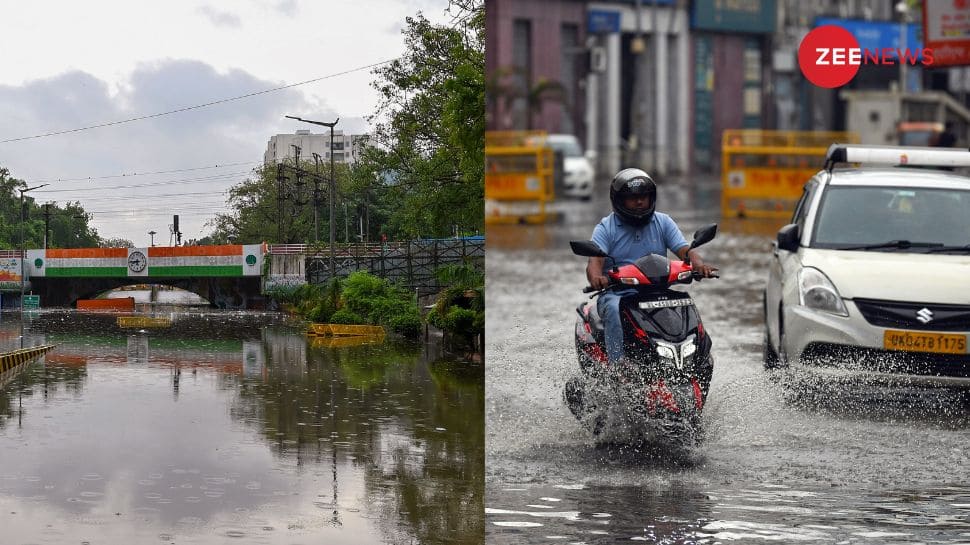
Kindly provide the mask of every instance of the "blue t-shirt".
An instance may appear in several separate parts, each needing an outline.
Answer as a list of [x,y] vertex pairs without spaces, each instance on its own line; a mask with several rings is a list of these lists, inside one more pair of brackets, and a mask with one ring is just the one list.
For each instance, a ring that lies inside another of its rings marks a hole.
[[[624,223],[614,212],[604,218],[594,228],[592,239],[600,248],[615,259],[617,266],[631,264],[637,259],[648,254],[666,255],[668,250],[674,252],[688,245],[683,235],[673,220],[666,214],[656,212],[648,225],[637,227]],[[604,263],[604,274],[609,268],[611,263],[608,258]]]

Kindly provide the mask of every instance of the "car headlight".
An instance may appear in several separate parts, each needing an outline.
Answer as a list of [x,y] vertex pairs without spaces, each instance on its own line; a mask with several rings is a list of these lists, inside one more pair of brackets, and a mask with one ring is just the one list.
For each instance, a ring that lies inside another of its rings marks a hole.
[[810,308],[842,316],[849,316],[845,305],[833,284],[820,270],[810,267],[804,267],[798,273],[799,300],[800,304]]

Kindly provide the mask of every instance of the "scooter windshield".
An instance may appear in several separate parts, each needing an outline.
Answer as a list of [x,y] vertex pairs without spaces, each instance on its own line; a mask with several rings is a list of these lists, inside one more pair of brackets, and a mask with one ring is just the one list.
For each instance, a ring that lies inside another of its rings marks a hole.
[[668,282],[670,271],[670,265],[669,261],[666,257],[655,254],[648,254],[635,261],[636,267],[654,284],[664,284]]

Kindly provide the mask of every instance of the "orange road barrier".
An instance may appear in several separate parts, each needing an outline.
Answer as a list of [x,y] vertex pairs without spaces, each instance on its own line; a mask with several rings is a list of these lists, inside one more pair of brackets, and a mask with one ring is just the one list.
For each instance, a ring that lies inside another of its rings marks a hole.
[[133,297],[126,298],[96,299],[77,300],[77,310],[100,310],[123,311],[133,311],[135,307],[135,301]]

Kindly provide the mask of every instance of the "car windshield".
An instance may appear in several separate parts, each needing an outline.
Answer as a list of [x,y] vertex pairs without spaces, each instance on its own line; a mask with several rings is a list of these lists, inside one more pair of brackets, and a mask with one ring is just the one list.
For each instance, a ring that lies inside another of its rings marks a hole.
[[561,151],[564,157],[581,157],[583,154],[578,142],[575,138],[559,138],[549,137],[547,140],[547,145],[556,151]]
[[[924,252],[931,246],[964,247],[970,244],[970,191],[954,189],[858,186],[829,186],[824,193],[816,219],[811,247],[845,249],[868,249],[888,251],[907,251]],[[878,248],[863,248],[878,245]]]

